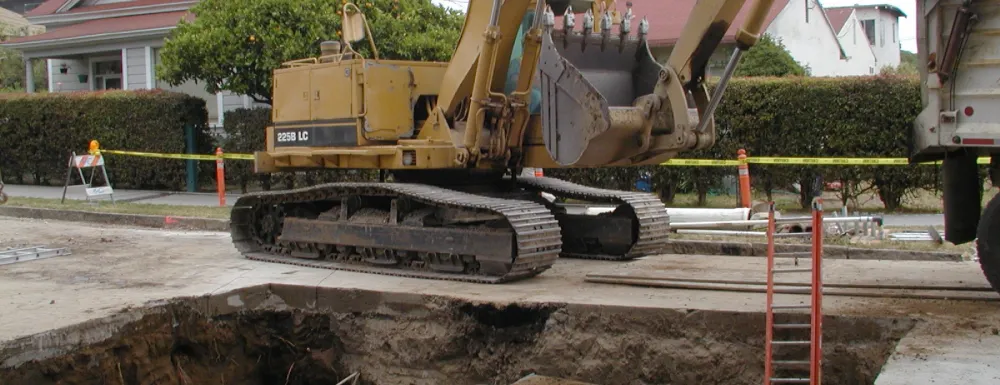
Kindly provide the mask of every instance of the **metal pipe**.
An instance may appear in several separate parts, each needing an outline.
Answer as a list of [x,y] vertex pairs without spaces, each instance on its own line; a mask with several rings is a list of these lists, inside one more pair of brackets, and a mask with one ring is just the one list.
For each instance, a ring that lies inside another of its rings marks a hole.
[[718,85],[715,90],[705,112],[701,118],[697,127],[696,131],[700,133],[705,131],[709,118],[713,116],[715,110],[720,102],[725,89],[736,68],[743,51],[740,49],[736,49],[727,65]]
[[534,12],[533,19],[532,28],[538,28],[542,21],[544,10],[545,0],[536,0],[536,6]]
[[501,4],[501,0],[494,0],[493,2],[492,9],[490,17],[489,26],[492,27],[497,27],[498,23],[499,16]]

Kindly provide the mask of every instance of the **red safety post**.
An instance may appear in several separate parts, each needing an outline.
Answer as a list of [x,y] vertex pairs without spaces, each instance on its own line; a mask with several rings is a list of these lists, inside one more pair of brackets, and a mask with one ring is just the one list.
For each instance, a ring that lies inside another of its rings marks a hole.
[[821,195],[813,198],[812,209],[813,213],[812,228],[812,261],[811,304],[812,310],[810,322],[811,326],[810,374],[810,384],[821,385],[822,337],[822,273],[823,239],[824,233],[822,199]]
[[537,177],[542,177],[544,176],[543,169],[541,168],[535,168],[534,171],[534,176]]
[[751,199],[750,180],[746,151],[743,149],[738,149],[738,159],[739,163],[738,167],[739,183],[740,207],[745,208],[751,208]]
[[219,203],[220,207],[224,207],[226,205],[225,200],[225,179],[224,175],[225,173],[224,168],[223,151],[220,146],[216,150],[216,166],[217,187],[219,199]]

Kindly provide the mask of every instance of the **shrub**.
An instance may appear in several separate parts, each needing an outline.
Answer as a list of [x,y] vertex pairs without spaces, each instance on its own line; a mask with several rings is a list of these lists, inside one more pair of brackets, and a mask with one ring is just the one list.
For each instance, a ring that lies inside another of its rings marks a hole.
[[[182,153],[186,151],[185,126],[190,125],[194,128],[197,153],[211,154],[213,143],[208,131],[205,101],[188,95],[157,90],[36,94],[26,94],[0,99],[0,159],[0,168],[6,180],[24,184],[28,177],[35,184],[64,184],[67,171],[67,163],[71,152],[86,155],[89,141],[96,138],[105,149],[165,153]],[[114,155],[107,155],[105,159],[112,184],[118,188],[180,190],[186,187],[186,161],[178,160]],[[214,164],[199,161],[202,171],[198,174],[210,179]],[[79,184],[79,177],[74,177],[71,183]]]
[[[906,157],[908,133],[921,108],[918,80],[909,77],[870,76],[830,78],[769,78],[737,79],[731,83],[716,115],[720,130],[719,144],[712,149],[731,158],[739,148],[745,148],[751,156],[830,157],[860,157],[879,158]],[[751,173],[756,189],[768,193],[775,187],[799,183],[802,188],[802,206],[808,208],[813,180],[820,175],[825,181],[840,180],[850,189],[864,182],[872,183],[887,209],[893,210],[899,207],[902,197],[913,190],[934,185],[938,169],[931,166],[870,166],[866,167],[816,166],[752,165]]]
[[[772,77],[736,78],[731,81],[715,115],[718,135],[717,144],[709,149],[683,153],[678,157],[704,159],[735,159],[738,149],[745,149],[750,156],[815,157],[906,157],[908,131],[921,108],[918,79],[902,76],[869,76],[832,78]],[[777,189],[788,189],[794,184],[801,185],[800,202],[805,209],[811,200],[815,178],[821,176],[824,181],[838,180],[844,183],[840,193],[844,202],[860,194],[862,186],[870,186],[879,196],[888,210],[898,209],[905,195],[918,189],[935,187],[938,168],[933,166],[799,166],[750,164],[750,173],[754,189],[769,196]],[[654,189],[664,201],[670,202],[677,191],[698,193],[700,203],[705,204],[708,192],[719,187],[723,177],[735,175],[735,167],[654,167],[546,170],[546,174],[584,184],[619,189],[632,189],[637,176],[646,169],[653,172]]]

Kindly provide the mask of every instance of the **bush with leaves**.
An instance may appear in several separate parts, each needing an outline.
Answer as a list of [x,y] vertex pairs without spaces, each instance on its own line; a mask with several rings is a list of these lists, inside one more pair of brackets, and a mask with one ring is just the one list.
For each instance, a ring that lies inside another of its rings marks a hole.
[[806,76],[810,72],[795,60],[780,40],[776,40],[769,34],[764,34],[755,45],[742,56],[734,73],[735,77],[743,77],[764,76],[768,77],[791,76]]
[[[742,148],[751,156],[808,157],[859,157],[878,158],[906,156],[908,135],[912,121],[920,111],[919,80],[911,77],[881,76],[830,78],[744,78],[731,81],[715,115],[718,133],[717,144],[710,149],[681,154],[686,158],[735,159],[737,151]],[[801,205],[808,208],[815,178],[822,175],[824,181],[843,181],[845,199],[858,195],[860,186],[869,184],[883,201],[886,208],[892,210],[899,208],[903,197],[917,189],[934,187],[938,169],[932,166],[832,166],[770,165],[750,164],[750,173],[754,189],[767,194],[770,200],[772,191],[800,184]],[[731,172],[714,168],[678,168],[668,171],[666,166],[660,172],[681,173],[701,185],[698,191],[704,191],[704,185],[719,181],[719,175]]]
[[[98,139],[102,148],[157,153],[186,153],[185,126],[191,126],[194,130],[197,153],[208,154],[212,152],[213,141],[208,131],[206,106],[204,100],[184,94],[154,90],[150,91],[114,91],[38,94],[24,94],[0,99],[0,155],[0,169],[6,181],[20,183],[32,182],[38,184],[64,184],[66,176],[70,153],[87,154],[89,140]],[[186,165],[184,160],[177,160],[117,155],[105,155],[107,168],[113,186],[120,188],[179,190],[186,188]],[[200,162],[202,182],[210,181],[214,165],[209,162]],[[78,176],[73,183],[80,183]]]

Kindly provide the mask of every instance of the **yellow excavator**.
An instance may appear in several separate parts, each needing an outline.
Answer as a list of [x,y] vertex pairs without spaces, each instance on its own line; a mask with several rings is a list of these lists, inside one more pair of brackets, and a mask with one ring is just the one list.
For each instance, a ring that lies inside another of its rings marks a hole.
[[[381,59],[362,10],[350,2],[343,6],[341,40],[321,43],[321,56],[289,61],[273,71],[272,125],[266,128],[266,149],[254,154],[254,172],[266,173],[331,169],[378,169],[378,182],[338,182],[288,190],[246,194],[237,200],[230,216],[233,244],[247,259],[369,273],[498,284],[536,276],[551,267],[559,257],[624,260],[661,253],[669,235],[669,216],[656,195],[589,187],[545,177],[521,177],[524,169],[619,167],[659,164],[683,152],[712,146],[717,138],[712,115],[741,54],[755,44],[773,0],[755,0],[736,36],[737,47],[712,96],[704,85],[707,63],[744,4],[744,0],[698,0],[665,65],[656,61],[648,48],[649,20],[633,15],[630,1],[623,12],[612,0],[470,0],[459,42],[449,63]],[[613,211],[599,215],[572,214],[551,197],[616,206]],[[367,39],[371,57],[364,57],[352,44]]]

